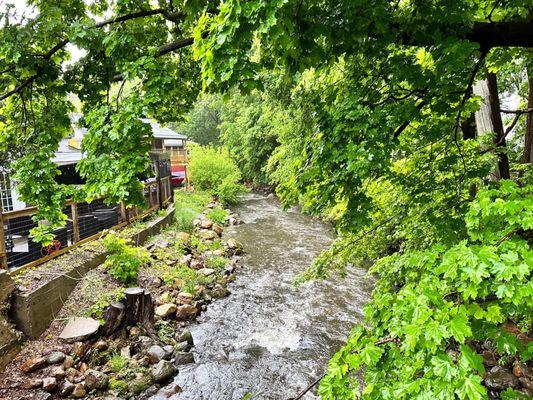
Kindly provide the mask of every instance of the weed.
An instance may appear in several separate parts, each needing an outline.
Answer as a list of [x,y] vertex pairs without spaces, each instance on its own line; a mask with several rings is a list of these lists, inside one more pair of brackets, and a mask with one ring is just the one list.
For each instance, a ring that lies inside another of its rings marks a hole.
[[122,372],[128,365],[128,359],[125,357],[117,353],[114,353],[108,362],[108,363],[111,368],[115,373]]
[[110,253],[107,257],[106,261],[104,265],[109,268],[109,274],[119,281],[126,284],[132,283],[137,280],[138,271],[141,266],[149,261],[149,255],[146,250],[138,247],[129,246],[129,240],[121,238],[113,234],[109,234],[104,240],[104,243]]
[[221,207],[217,206],[209,211],[207,214],[207,217],[217,224],[221,224],[221,225],[225,223],[227,219],[229,214],[226,210]]
[[208,267],[215,270],[219,269],[223,269],[226,265],[228,260],[224,257],[220,256],[214,256],[212,257],[207,258],[206,262]]

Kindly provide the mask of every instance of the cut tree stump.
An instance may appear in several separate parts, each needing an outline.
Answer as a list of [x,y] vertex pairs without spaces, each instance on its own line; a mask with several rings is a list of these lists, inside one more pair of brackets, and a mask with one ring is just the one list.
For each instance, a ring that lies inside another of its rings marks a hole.
[[127,288],[125,292],[126,297],[125,302],[125,321],[128,326],[132,326],[140,324],[144,327],[149,335],[153,336],[157,334],[153,325],[154,321],[154,304],[150,292],[139,287]]
[[108,336],[115,332],[122,324],[124,322],[125,312],[125,307],[123,303],[119,302],[112,302],[105,312],[103,316],[104,321],[103,332],[105,336]]

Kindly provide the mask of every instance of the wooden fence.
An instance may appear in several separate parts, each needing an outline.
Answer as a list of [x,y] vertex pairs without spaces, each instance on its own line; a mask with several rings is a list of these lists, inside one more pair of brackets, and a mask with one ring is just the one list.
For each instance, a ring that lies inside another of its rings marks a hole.
[[123,204],[114,206],[106,205],[102,198],[89,203],[79,203],[68,200],[63,211],[67,216],[67,223],[65,227],[54,229],[55,238],[52,244],[44,247],[32,240],[29,231],[39,224],[31,219],[38,210],[35,206],[7,212],[0,212],[0,268],[18,271],[38,265],[58,256],[79,245],[101,237],[102,232],[107,229],[116,229],[124,226],[170,204],[173,198],[170,177],[161,177],[145,184],[143,191],[147,206],[146,208],[126,208]]

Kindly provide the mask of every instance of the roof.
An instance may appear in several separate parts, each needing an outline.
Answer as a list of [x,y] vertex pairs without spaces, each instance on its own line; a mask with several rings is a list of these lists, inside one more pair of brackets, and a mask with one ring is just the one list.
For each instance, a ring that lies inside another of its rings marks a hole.
[[161,139],[187,140],[187,136],[178,133],[169,128],[163,127],[155,121],[151,119],[146,118],[142,118],[141,121],[145,123],[150,124],[152,129],[153,135],[154,138]]

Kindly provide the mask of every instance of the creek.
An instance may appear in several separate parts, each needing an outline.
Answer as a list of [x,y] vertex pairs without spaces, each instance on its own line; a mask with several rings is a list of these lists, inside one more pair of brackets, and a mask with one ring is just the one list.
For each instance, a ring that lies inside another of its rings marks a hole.
[[[331,243],[333,235],[329,226],[294,209],[283,211],[277,198],[251,193],[235,209],[245,224],[227,228],[224,235],[233,237],[243,244],[245,252],[237,272],[237,279],[230,286],[231,296],[213,302],[191,328],[195,344],[193,352],[197,363],[181,367],[173,382],[151,399],[198,400],[226,400],[257,399],[287,400],[295,396],[324,372],[329,359],[344,342],[352,326],[362,320],[363,309],[372,289],[372,281],[365,277],[366,269],[350,268],[345,278],[308,282],[297,288],[292,284],[297,274],[303,271],[317,254]],[[302,398],[308,400],[319,398],[310,391]],[[180,393],[175,392],[176,384],[184,390]]]

